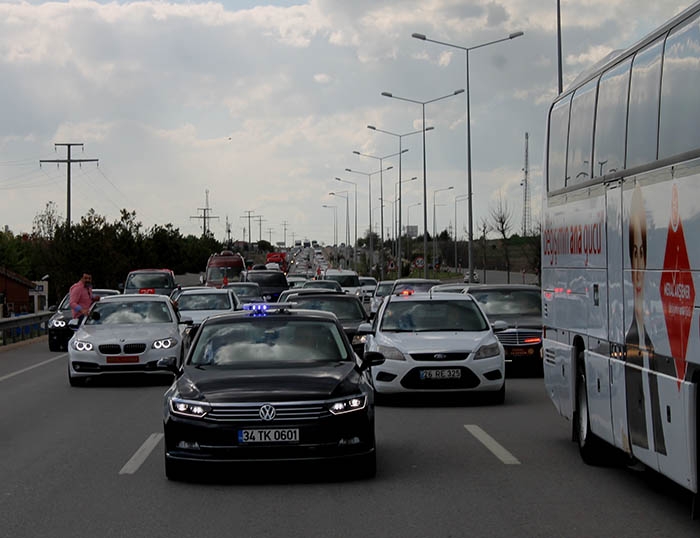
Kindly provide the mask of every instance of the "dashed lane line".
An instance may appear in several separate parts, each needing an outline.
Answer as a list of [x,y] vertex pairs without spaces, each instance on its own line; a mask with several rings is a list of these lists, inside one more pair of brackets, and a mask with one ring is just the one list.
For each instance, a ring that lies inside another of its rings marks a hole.
[[506,449],[481,428],[476,425],[464,425],[465,429],[470,433],[478,440],[491,452],[500,460],[505,464],[510,465],[519,465],[521,462]]
[[60,359],[64,359],[67,355],[65,353],[55,357],[33,365],[6,375],[0,377],[0,382],[4,381],[11,378],[26,372],[50,363]]
[[125,474],[134,474],[145,461],[164,436],[162,433],[152,433],[146,440],[119,472],[120,475]]

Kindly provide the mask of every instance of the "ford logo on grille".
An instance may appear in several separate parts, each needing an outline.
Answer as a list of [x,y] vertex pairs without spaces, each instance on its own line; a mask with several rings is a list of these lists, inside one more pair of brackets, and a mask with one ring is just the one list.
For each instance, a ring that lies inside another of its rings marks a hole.
[[270,421],[274,419],[276,415],[276,410],[272,405],[266,404],[260,408],[259,415],[262,420],[266,421]]
[[447,355],[443,353],[437,353],[432,357],[436,360],[443,360],[447,359]]

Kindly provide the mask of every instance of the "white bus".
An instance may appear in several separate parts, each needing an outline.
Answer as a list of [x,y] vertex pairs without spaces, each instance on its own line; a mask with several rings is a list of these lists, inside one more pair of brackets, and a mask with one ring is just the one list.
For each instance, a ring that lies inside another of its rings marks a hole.
[[559,95],[549,109],[545,150],[542,238],[543,352],[546,389],[558,412],[572,423],[572,434],[586,463],[604,463],[626,452],[631,461],[643,463],[693,492],[693,514],[700,515],[699,477],[700,293],[700,3],[696,3],[625,51],[616,53],[576,80],[570,89]]

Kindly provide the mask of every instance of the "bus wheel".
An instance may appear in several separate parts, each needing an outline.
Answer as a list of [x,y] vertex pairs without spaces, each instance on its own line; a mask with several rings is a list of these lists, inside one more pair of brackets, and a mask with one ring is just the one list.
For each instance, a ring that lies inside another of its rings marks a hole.
[[590,431],[590,426],[589,411],[587,398],[585,370],[582,369],[577,376],[577,393],[576,431],[580,454],[584,462],[590,465],[598,465],[604,463],[605,459],[606,448],[603,441]]

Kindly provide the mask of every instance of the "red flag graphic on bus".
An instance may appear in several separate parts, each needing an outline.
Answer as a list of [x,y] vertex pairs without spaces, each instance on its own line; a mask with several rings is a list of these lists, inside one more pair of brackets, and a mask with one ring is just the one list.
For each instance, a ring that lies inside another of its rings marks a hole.
[[669,224],[663,268],[660,285],[660,292],[671,352],[675,360],[677,379],[684,380],[686,370],[686,355],[691,326],[695,293],[683,229],[679,214],[677,186],[673,184],[671,221]]

